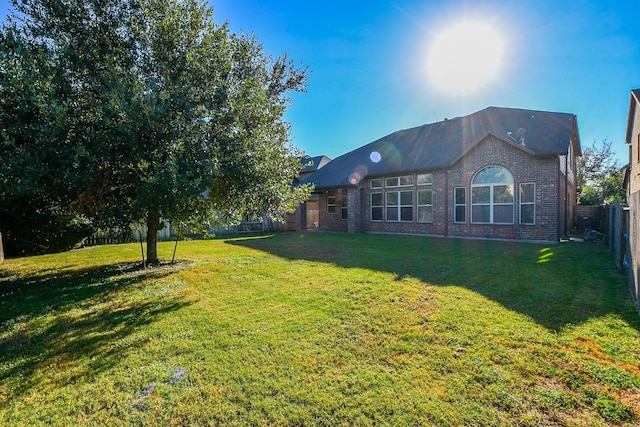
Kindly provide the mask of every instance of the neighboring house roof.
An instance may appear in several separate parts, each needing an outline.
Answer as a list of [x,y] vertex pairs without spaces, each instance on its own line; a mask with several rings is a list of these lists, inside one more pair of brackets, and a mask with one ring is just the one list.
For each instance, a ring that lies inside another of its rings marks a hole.
[[576,115],[571,114],[507,108],[489,107],[470,115],[398,131],[334,159],[327,165],[301,182],[313,182],[316,188],[330,188],[354,185],[367,176],[385,175],[425,170],[435,170],[451,166],[486,137],[492,135],[537,157],[547,157],[567,154],[570,143],[574,143],[574,151],[580,156],[580,145],[577,129]]
[[633,129],[633,122],[635,117],[636,105],[640,103],[640,89],[635,89],[631,91],[630,102],[628,112],[628,116],[626,134],[625,140],[626,144],[631,144],[632,133]]
[[313,157],[307,156],[300,158],[301,165],[304,165],[300,171],[300,173],[305,173],[314,172],[321,168],[331,161],[331,159],[324,155],[323,155]]

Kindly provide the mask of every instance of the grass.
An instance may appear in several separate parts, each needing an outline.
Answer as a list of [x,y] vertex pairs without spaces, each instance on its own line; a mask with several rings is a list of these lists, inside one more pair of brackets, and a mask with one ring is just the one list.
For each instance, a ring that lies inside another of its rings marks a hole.
[[[640,320],[627,293],[626,278],[615,271],[611,254],[602,245],[569,243],[554,246],[402,236],[293,233],[258,238],[183,242],[178,248],[178,266],[138,270],[139,245],[119,245],[89,248],[62,254],[7,260],[0,266],[0,420],[3,425],[289,425],[590,426],[637,425],[640,421]],[[174,246],[170,242],[159,246],[160,255],[170,258]]]

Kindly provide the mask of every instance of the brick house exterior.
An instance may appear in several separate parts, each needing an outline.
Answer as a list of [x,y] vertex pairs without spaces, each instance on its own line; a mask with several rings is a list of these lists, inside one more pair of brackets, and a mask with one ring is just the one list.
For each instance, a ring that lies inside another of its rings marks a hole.
[[455,237],[555,242],[568,233],[576,199],[575,158],[581,151],[575,115],[560,113],[490,107],[471,115],[396,132],[337,158],[303,181],[315,183],[314,197],[298,209],[299,229],[311,228],[354,233],[400,233]]
[[636,309],[640,310],[640,89],[636,89],[631,91],[628,113],[626,136],[625,141],[629,147],[629,162],[626,177],[627,200],[629,207],[629,241],[628,253],[630,257],[629,264],[629,286],[634,302]]

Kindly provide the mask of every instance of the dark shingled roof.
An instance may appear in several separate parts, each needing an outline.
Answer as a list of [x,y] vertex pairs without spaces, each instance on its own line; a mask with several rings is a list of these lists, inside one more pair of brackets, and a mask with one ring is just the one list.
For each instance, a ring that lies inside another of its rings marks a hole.
[[[440,169],[451,166],[472,148],[489,135],[497,137],[537,157],[546,157],[566,154],[573,135],[576,153],[580,155],[580,145],[577,130],[576,115],[570,114],[507,108],[490,107],[470,115],[398,131],[336,158],[324,167],[305,179],[303,183],[313,182],[317,188],[333,188],[354,185],[367,176],[372,176]],[[524,138],[525,146],[520,145],[520,135]]]

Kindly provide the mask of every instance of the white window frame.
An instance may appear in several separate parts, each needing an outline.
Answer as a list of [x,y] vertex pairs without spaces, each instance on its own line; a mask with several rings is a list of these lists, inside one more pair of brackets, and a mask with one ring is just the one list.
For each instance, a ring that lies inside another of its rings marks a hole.
[[[385,178],[385,188],[406,187],[413,186],[413,175],[406,175],[405,176],[389,177]],[[395,179],[395,183],[393,182]]]
[[419,185],[432,185],[433,183],[433,174],[431,173],[427,173],[425,174],[418,174],[416,177],[416,184]]
[[[418,189],[416,192],[416,204],[417,208],[416,217],[416,222],[423,223],[433,223],[433,189]],[[430,198],[431,204],[420,204],[420,192],[430,193]],[[430,219],[426,221],[420,221],[420,212],[421,208],[427,208],[430,212]]]
[[[334,196],[327,196],[327,214],[335,214],[336,212],[336,197]],[[330,199],[333,199],[333,203],[330,202]]]
[[[453,215],[454,223],[461,224],[466,224],[466,213],[467,213],[466,209],[467,203],[466,205],[467,196],[466,187],[460,187],[454,187],[454,193],[453,197],[454,201],[454,208]],[[457,217],[457,212],[459,207],[463,207],[464,216],[464,221],[459,221]],[[462,190],[464,193],[464,202],[460,203],[458,199],[458,194],[457,190]]]
[[[383,188],[384,179],[382,178],[372,178],[370,181],[370,188],[373,189],[379,189]],[[375,184],[379,181],[379,185]]]
[[[535,225],[536,208],[535,199],[535,183],[530,182],[528,183],[521,183],[519,186],[519,213],[520,219],[519,217],[520,224],[525,225]],[[523,206],[533,206],[532,222],[523,222]],[[529,185],[533,187],[532,191],[533,199],[532,201],[523,202],[523,186],[529,186]]]
[[345,195],[341,200],[340,213],[340,219],[343,220],[348,220],[348,199]]
[[[383,192],[376,192],[370,194],[370,221],[373,222],[383,222],[384,220],[385,209],[384,204],[384,197],[385,197]],[[373,212],[374,208],[379,208],[381,213],[381,218],[379,219],[374,219],[373,216]],[[373,199],[374,195],[379,195],[380,197],[380,205],[374,205],[373,203]]]
[[[470,220],[472,224],[512,225],[514,224],[515,208],[515,182],[513,178],[513,174],[505,167],[497,165],[493,165],[481,169],[475,174],[471,184],[471,211]],[[474,182],[480,173],[492,167],[502,168],[508,172],[511,180],[510,182],[475,183]],[[494,218],[494,211],[497,206],[511,206],[511,222],[496,222]],[[500,202],[495,202],[495,189],[498,187],[506,187],[504,186],[512,188],[512,199],[510,203]],[[479,207],[482,206],[489,206],[489,222],[482,222],[474,221],[473,216],[473,211],[475,207]],[[479,188],[489,188],[489,203],[474,203],[474,190]]]
[[[385,204],[385,220],[388,222],[413,222],[413,190],[399,190],[397,191],[389,191],[385,192],[384,200]],[[388,200],[388,194],[396,194],[397,200],[397,205],[389,205]],[[402,204],[402,193],[406,194],[410,194],[411,198],[411,204]],[[397,218],[399,219],[394,219],[390,220],[388,214],[390,209],[396,210]],[[411,213],[411,219],[405,220],[402,219],[402,215],[403,211]]]

